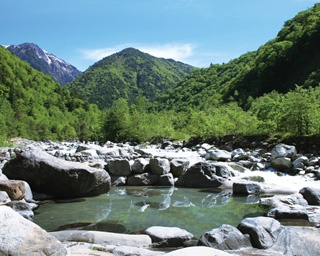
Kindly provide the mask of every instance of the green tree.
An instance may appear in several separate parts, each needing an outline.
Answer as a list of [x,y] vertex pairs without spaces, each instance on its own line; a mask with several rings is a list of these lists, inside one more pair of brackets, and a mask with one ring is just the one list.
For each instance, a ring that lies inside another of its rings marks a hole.
[[106,111],[106,115],[103,130],[104,139],[113,141],[117,142],[128,139],[130,133],[129,128],[130,130],[130,116],[128,103],[126,99],[120,98],[113,103],[111,107]]
[[313,134],[320,130],[314,126],[319,124],[319,113],[320,107],[318,99],[316,99],[316,93],[315,89],[311,88],[307,89],[297,86],[295,90],[291,91],[284,96],[283,109],[281,117],[279,121],[280,122],[279,126],[283,132],[287,132],[294,135],[308,135]]

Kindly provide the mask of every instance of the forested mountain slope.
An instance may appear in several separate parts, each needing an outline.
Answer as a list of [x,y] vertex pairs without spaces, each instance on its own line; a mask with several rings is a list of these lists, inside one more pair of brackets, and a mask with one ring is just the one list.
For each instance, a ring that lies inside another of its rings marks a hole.
[[85,139],[94,138],[100,130],[99,124],[100,112],[96,105],[91,105],[84,101],[74,96],[65,88],[56,82],[50,77],[34,69],[26,62],[21,60],[4,47],[0,47],[0,135],[1,139],[11,138],[17,136],[38,140],[43,139]]
[[248,99],[252,99],[275,90],[281,93],[285,93],[295,88],[295,85],[312,86],[319,85],[320,78],[320,4],[316,4],[314,7],[298,14],[292,19],[285,22],[284,26],[275,38],[271,40],[261,47],[256,51],[244,54],[238,58],[233,60],[226,64],[218,65],[212,65],[208,68],[200,69],[195,71],[188,76],[175,87],[169,89],[167,93],[163,95],[158,99],[161,107],[170,109],[174,108],[180,110],[195,106],[199,106],[203,108],[207,105],[218,104],[235,100],[243,107],[248,107]]
[[159,93],[171,87],[175,86],[178,82],[195,68],[189,65],[169,59],[157,58],[133,48],[127,48],[120,52],[104,58],[93,65],[80,76],[72,82],[67,85],[70,90],[78,94],[90,102],[96,104],[102,109],[111,106],[114,101],[120,98],[127,99],[129,103],[133,103],[137,96],[143,96],[148,100],[153,101]]

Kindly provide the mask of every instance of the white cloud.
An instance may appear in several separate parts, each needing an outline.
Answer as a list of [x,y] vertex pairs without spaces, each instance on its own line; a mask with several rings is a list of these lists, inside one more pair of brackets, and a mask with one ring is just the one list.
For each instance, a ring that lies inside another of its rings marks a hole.
[[126,48],[131,47],[135,48],[143,52],[148,53],[156,57],[166,58],[170,58],[179,61],[185,62],[193,55],[193,51],[196,47],[191,44],[185,44],[169,43],[171,44],[157,45],[126,45],[128,44],[117,45],[113,47],[108,48],[90,49],[82,49],[81,51],[83,58],[96,61],[100,60],[105,57],[120,51]]

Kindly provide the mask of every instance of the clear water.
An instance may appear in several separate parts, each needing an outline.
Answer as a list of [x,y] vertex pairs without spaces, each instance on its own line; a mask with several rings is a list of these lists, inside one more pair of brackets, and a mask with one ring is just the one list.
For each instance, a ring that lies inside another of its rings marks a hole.
[[244,217],[259,216],[264,215],[269,209],[257,203],[260,198],[250,197],[237,197],[231,196],[231,190],[218,191],[205,189],[201,189],[157,187],[114,187],[106,194],[95,197],[83,198],[75,200],[71,202],[62,201],[58,202],[51,202],[41,205],[35,212],[34,222],[46,230],[50,231],[79,228],[93,230],[97,230],[121,233],[138,233],[149,227],[158,225],[172,227],[179,227],[185,229],[198,237],[204,233],[223,224],[228,224],[237,226]]

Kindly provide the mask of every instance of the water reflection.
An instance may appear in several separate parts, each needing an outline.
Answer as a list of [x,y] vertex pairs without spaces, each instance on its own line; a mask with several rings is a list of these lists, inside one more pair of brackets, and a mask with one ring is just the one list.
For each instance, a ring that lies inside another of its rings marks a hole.
[[259,205],[255,203],[259,200],[246,197],[232,197],[231,190],[209,190],[193,189],[169,187],[114,187],[109,193],[95,197],[87,198],[68,203],[50,203],[42,205],[36,210],[36,214],[34,220],[40,226],[49,231],[71,228],[99,230],[124,233],[135,233],[148,227],[156,225],[169,226],[177,226],[185,229],[197,236],[222,224],[230,224],[236,226],[244,216],[248,214],[257,216],[262,215],[267,211]]

